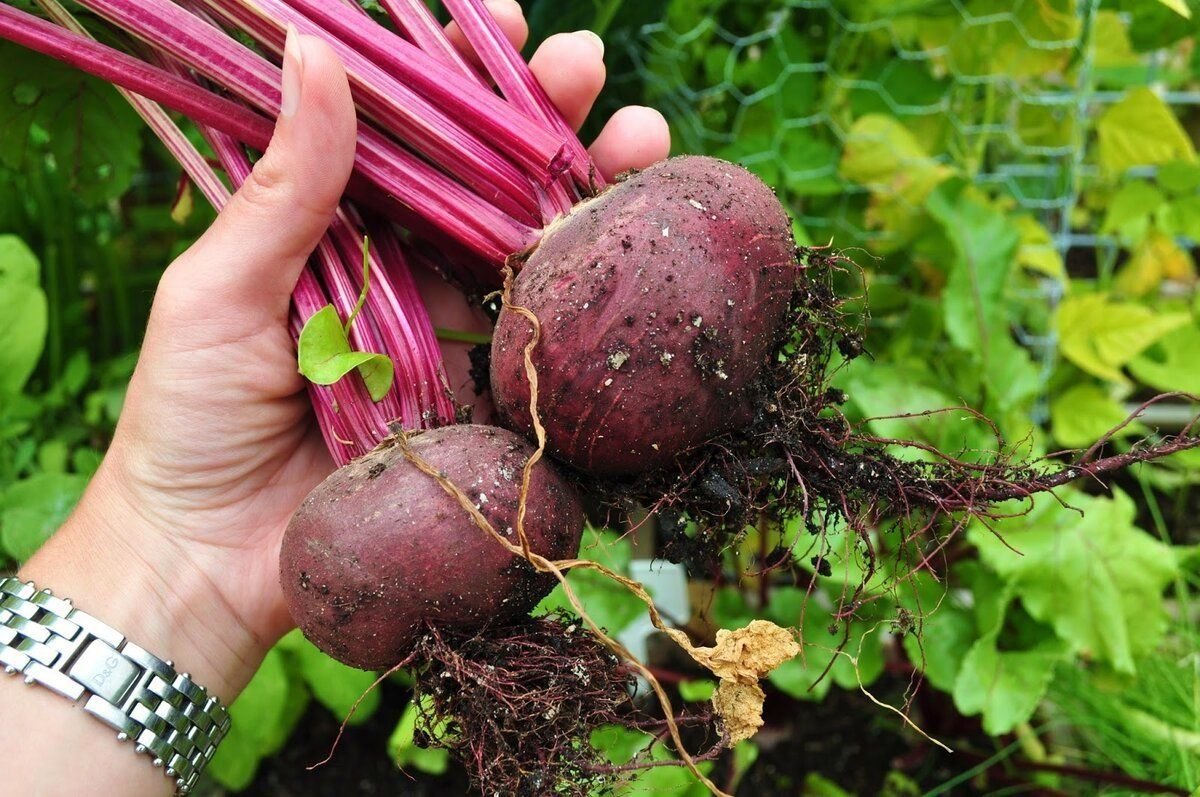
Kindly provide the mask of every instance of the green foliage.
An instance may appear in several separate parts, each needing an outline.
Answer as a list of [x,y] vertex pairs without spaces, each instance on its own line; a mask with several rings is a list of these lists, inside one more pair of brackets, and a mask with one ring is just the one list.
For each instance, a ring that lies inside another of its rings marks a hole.
[[36,257],[20,239],[11,235],[2,235],[0,239],[0,401],[19,392],[32,374],[41,356],[47,331],[47,312],[46,297],[40,286],[40,265]]
[[390,390],[394,376],[394,369],[390,358],[384,355],[353,350],[344,324],[333,305],[326,305],[307,320],[299,337],[298,346],[298,361],[300,373],[316,384],[330,385],[339,381],[352,371],[358,370],[373,400],[378,401]]
[[141,120],[114,88],[61,63],[6,42],[0,44],[0,131],[0,164],[17,171],[31,169],[39,159],[52,158],[55,168],[68,176],[71,188],[86,202],[96,204],[117,198],[127,190],[141,162]]

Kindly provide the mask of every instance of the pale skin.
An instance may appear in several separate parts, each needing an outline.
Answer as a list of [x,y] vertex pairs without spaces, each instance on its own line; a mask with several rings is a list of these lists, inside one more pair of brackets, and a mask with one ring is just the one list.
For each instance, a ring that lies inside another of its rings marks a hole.
[[[138,364],[111,447],[73,516],[18,575],[73,602],[178,668],[230,704],[246,685],[272,644],[292,627],[279,587],[278,558],[281,536],[296,506],[334,467],[313,424],[286,323],[291,289],[325,228],[348,178],[354,153],[354,112],[344,72],[333,51],[316,38],[298,37],[284,63],[291,75],[290,115],[282,116],[269,149],[249,181],[200,240],[168,267],[158,288]],[[174,785],[105,726],[50,691],[0,676],[0,769],[5,783],[28,795],[169,795]],[[605,79],[602,48],[591,33],[552,36],[537,50],[530,65],[566,118],[578,126],[587,115]],[[670,143],[665,122],[654,110],[630,106],[612,116],[590,150],[599,169],[608,176],[665,158]],[[428,296],[439,325],[467,324],[472,314],[462,301],[435,289]],[[516,44],[524,42],[526,26],[515,0],[491,0],[488,5]],[[462,351],[446,351],[453,380]]]

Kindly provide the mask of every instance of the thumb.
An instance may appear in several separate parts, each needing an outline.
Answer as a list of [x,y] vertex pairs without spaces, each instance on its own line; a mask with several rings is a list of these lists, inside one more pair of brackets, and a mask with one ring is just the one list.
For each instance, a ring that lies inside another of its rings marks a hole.
[[248,309],[257,322],[286,318],[289,298],[304,265],[328,227],[353,169],[357,126],[354,105],[344,68],[334,51],[318,38],[300,35],[290,29],[284,51],[281,111],[271,143],[247,180],[205,234],[169,268],[160,290],[169,288],[189,297],[182,303],[199,316],[210,318],[222,309],[246,316]]

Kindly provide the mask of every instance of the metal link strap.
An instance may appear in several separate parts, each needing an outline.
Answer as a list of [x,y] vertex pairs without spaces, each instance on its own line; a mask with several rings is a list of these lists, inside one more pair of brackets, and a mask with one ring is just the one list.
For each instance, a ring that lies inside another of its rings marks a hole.
[[188,795],[231,725],[227,709],[185,673],[176,673],[171,662],[165,662],[132,643],[115,630],[45,590],[37,591],[33,584],[13,578],[0,578],[0,664],[9,675],[22,674],[27,684],[40,684],[76,702],[86,697],[83,709],[118,731],[118,740],[134,740],[136,752],[151,755],[155,767],[165,768],[165,775],[176,780],[178,793]]

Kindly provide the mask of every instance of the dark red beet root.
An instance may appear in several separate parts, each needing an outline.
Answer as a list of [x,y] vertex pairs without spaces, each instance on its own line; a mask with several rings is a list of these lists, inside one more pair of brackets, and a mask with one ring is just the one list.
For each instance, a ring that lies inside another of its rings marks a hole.
[[[530,565],[511,554],[489,535],[439,483],[405,458],[403,443],[388,440],[379,448],[336,471],[309,495],[289,525],[281,551],[281,582],[291,614],[309,640],[337,659],[363,669],[384,669],[400,661],[416,643],[424,624],[467,630],[528,613],[556,583],[552,575],[536,574]],[[425,432],[408,438],[409,451],[439,471],[471,499],[495,530],[517,543],[515,527],[523,468],[533,449],[513,433],[494,427],[461,425]],[[553,560],[576,556],[584,517],[577,492],[544,460],[533,468],[524,526],[532,551]]]
[[[625,476],[664,466],[681,453],[746,418],[749,409],[742,394],[774,348],[793,289],[797,263],[788,218],[770,188],[741,166],[706,157],[680,157],[658,164],[619,183],[552,226],[515,279],[509,302],[531,310],[540,323],[541,339],[532,356],[539,382],[538,410],[553,454],[580,469],[602,477]],[[506,426],[528,432],[532,429],[524,355],[533,325],[508,307],[501,312],[492,345],[491,380],[495,403]]]

